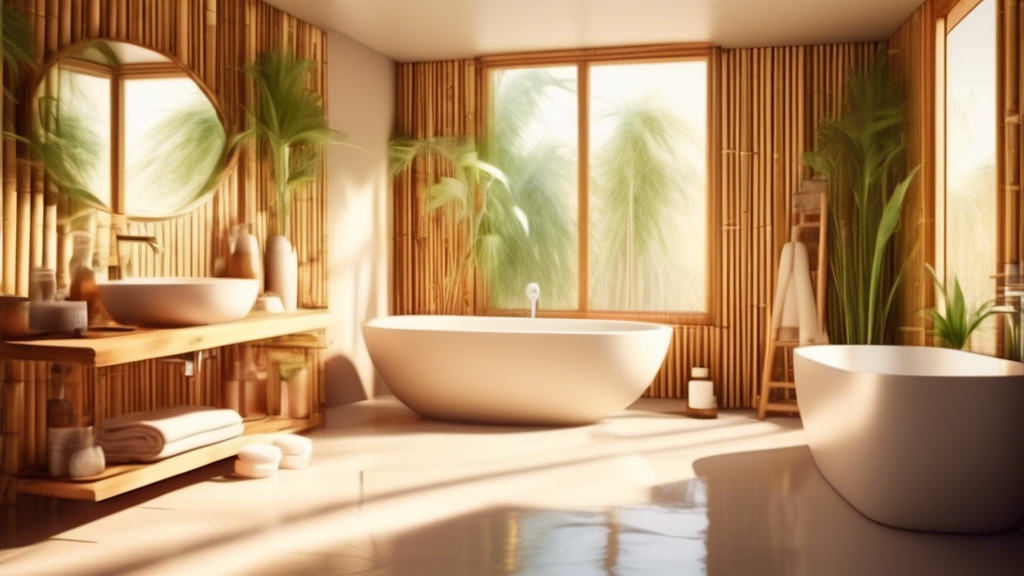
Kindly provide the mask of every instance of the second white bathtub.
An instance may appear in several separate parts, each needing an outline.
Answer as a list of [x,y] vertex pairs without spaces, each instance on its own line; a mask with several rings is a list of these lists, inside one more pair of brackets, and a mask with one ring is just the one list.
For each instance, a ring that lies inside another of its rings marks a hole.
[[437,419],[496,424],[545,425],[575,425],[593,422],[625,408],[638,399],[652,382],[667,353],[673,330],[668,326],[636,322],[591,320],[452,316],[397,316],[365,322],[363,330],[370,356],[382,379],[398,399],[422,416]]

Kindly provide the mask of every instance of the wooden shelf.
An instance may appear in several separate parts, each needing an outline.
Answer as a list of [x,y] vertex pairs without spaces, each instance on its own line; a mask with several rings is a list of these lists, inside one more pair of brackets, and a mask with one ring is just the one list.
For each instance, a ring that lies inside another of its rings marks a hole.
[[0,357],[23,360],[59,362],[94,367],[104,367],[158,358],[246,342],[256,341],[326,328],[331,322],[332,314],[325,310],[302,310],[287,314],[255,313],[240,321],[214,325],[167,329],[135,328],[128,332],[92,331],[83,338],[49,339],[3,342],[0,346]]
[[276,434],[296,432],[322,425],[323,415],[307,419],[285,419],[267,418],[257,421],[246,423],[244,435],[229,440],[200,448],[153,463],[113,465],[97,476],[78,478],[51,478],[42,474],[22,476],[17,478],[18,493],[58,498],[98,502],[201,467],[237,455],[239,450],[246,445],[258,442],[268,442]]

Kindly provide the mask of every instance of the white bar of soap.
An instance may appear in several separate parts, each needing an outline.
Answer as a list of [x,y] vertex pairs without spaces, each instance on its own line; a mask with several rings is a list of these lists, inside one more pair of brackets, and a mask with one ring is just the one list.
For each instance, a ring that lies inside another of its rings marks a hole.
[[285,455],[281,457],[280,468],[285,469],[300,469],[304,468],[308,465],[310,458],[307,456],[289,455]]
[[242,461],[248,464],[257,465],[270,464],[276,468],[281,460],[282,452],[278,447],[265,444],[255,443],[244,446],[239,452],[237,457]]
[[300,456],[308,459],[312,452],[312,442],[309,438],[292,434],[280,435],[274,439],[274,445],[279,448],[282,454],[287,455]]
[[250,464],[240,459],[236,459],[234,465],[235,473],[240,476],[250,478],[265,478],[275,475],[278,469],[276,463]]

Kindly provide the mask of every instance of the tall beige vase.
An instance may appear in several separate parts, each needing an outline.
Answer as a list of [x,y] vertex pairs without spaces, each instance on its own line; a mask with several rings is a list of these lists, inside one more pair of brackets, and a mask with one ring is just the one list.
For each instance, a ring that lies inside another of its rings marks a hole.
[[265,268],[264,272],[266,291],[278,294],[287,312],[294,312],[297,308],[298,284],[298,268],[297,253],[286,237],[278,235],[268,237],[265,254]]

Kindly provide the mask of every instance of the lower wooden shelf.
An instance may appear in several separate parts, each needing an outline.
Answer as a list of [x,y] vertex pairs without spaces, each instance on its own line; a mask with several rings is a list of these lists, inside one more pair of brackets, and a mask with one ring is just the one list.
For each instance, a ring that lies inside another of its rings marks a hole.
[[243,435],[226,441],[200,448],[156,462],[112,465],[99,475],[79,478],[51,478],[43,474],[22,475],[16,479],[18,493],[58,498],[98,502],[172,477],[236,455],[243,446],[254,442],[267,441],[276,434],[296,432],[323,425],[323,415],[314,416],[310,419],[294,419],[268,418],[246,423]]

